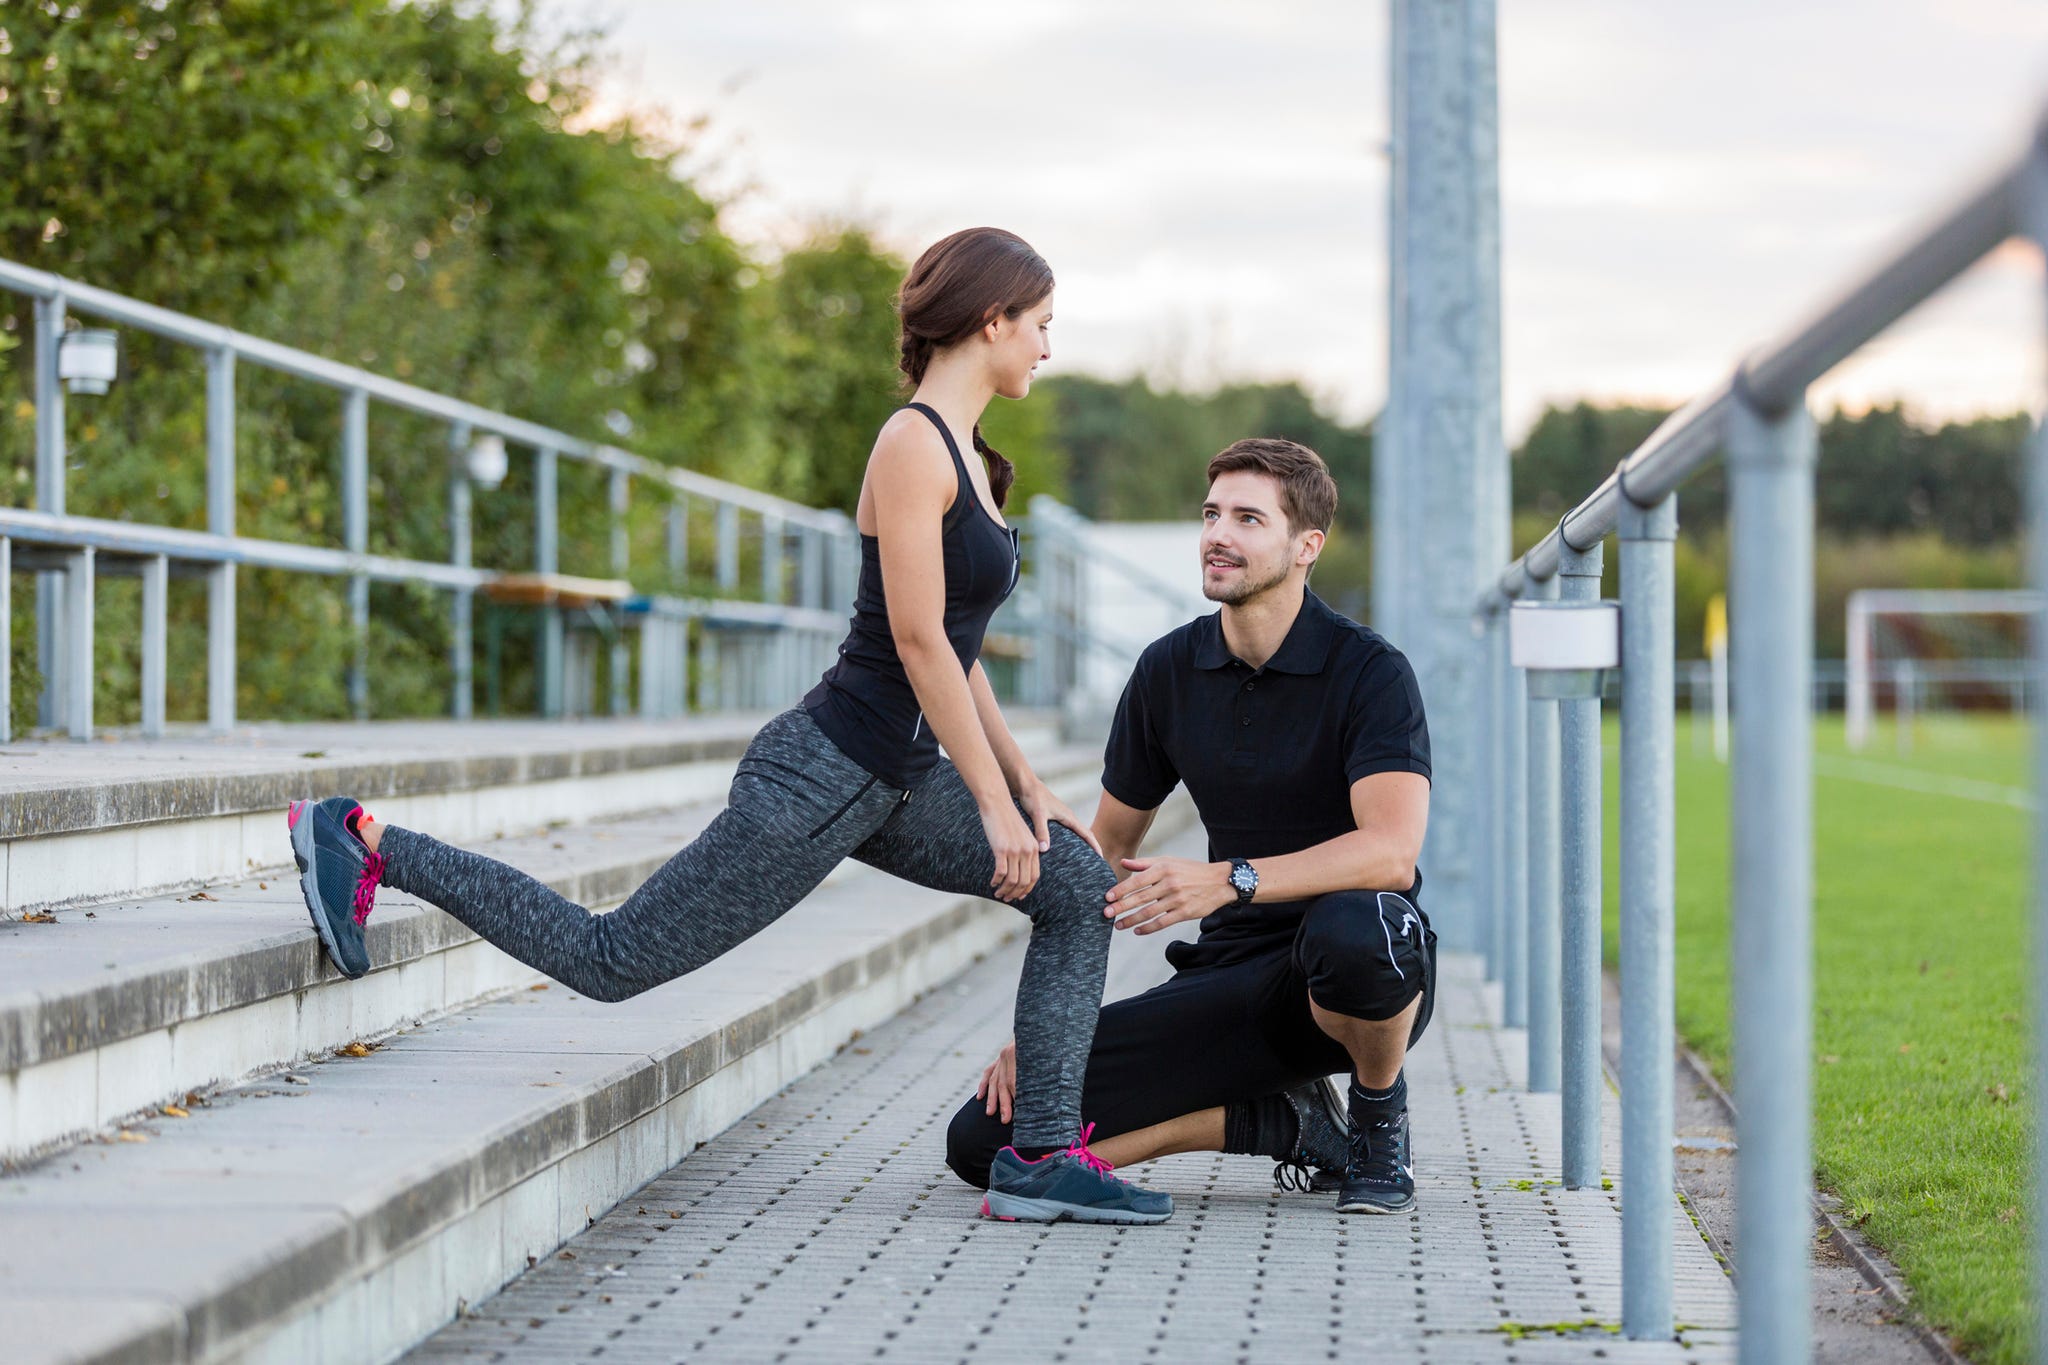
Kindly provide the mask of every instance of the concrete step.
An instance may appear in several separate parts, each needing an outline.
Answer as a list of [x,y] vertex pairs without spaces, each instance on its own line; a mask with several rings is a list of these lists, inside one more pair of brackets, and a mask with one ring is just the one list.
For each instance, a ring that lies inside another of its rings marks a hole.
[[[7,1358],[24,1362],[274,1360],[300,1362],[388,1360],[556,1249],[610,1207],[844,1045],[1024,927],[1022,916],[995,903],[925,891],[863,869],[827,884],[772,928],[699,972],[620,1005],[596,1005],[559,988],[517,991],[393,1036],[361,1057],[337,1056],[210,1096],[185,1117],[160,1116],[0,1178],[0,1320],[9,1323]],[[1182,800],[1161,814],[1160,839],[1187,827],[1192,812]],[[566,834],[572,848],[602,830]],[[1086,801],[1085,781],[1062,793]]]
[[[290,865],[289,850],[276,838],[275,815],[297,796],[356,795],[382,818],[469,843],[540,825],[655,811],[723,797],[736,760],[766,716],[742,715],[653,721],[397,723],[249,726],[223,737],[194,733],[160,741],[115,737],[86,744],[63,741],[17,742],[0,751],[0,921],[48,909],[192,889]],[[1050,715],[1026,712],[1011,716],[1019,741],[1040,749],[1058,744],[1057,724]]]
[[[330,965],[305,917],[294,869],[182,894],[54,912],[56,921],[0,924],[0,1163],[18,1164],[131,1114],[153,1109],[191,1090],[238,1080],[531,983],[537,976],[428,906],[386,890],[366,934],[376,971],[351,984]],[[574,831],[544,828],[474,843],[585,905],[614,906],[703,828],[721,807],[701,801],[680,809],[600,822]],[[1100,752],[1087,746],[1041,749],[1033,757],[1049,780],[1077,777],[1091,783]],[[517,800],[480,787],[470,792],[472,810]],[[280,807],[269,812],[270,843],[288,851]],[[184,825],[188,839],[209,837],[204,819]],[[379,797],[378,816],[404,824],[390,803]]]

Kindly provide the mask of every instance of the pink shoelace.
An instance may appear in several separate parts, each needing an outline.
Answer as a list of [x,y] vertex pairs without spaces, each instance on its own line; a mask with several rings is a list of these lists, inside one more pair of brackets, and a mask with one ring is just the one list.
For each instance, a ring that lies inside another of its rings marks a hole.
[[1114,1170],[1113,1164],[1093,1153],[1088,1146],[1095,1124],[1089,1123],[1083,1129],[1080,1134],[1066,1152],[1081,1163],[1102,1174],[1107,1175]]
[[353,898],[354,912],[354,922],[359,926],[365,923],[374,907],[375,892],[380,882],[385,863],[383,856],[376,852],[367,852],[363,871]]

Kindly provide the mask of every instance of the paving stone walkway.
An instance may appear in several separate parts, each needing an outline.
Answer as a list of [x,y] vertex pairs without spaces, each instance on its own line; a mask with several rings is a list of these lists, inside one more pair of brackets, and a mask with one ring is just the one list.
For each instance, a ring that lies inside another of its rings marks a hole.
[[[1420,1207],[1408,1217],[1337,1216],[1325,1195],[1275,1192],[1267,1159],[1191,1154],[1154,1163],[1140,1178],[1175,1195],[1175,1218],[1153,1228],[1014,1225],[977,1218],[979,1198],[942,1166],[944,1125],[985,1061],[1007,1036],[1022,947],[1013,943],[847,1049],[603,1217],[566,1248],[415,1350],[413,1362],[1231,1361],[1729,1361],[1735,1356],[1733,1288],[1673,1197],[1680,1341],[1644,1344],[1619,1338],[1619,1188],[1566,1192],[1551,1182],[1559,1165],[1558,1098],[1522,1092],[1522,1035],[1491,1026],[1476,959],[1447,957],[1435,1021],[1408,1063]],[[1161,939],[1119,935],[1108,995],[1139,991],[1166,975]],[[1606,1166],[1618,1170],[1618,1107],[1609,1094]]]

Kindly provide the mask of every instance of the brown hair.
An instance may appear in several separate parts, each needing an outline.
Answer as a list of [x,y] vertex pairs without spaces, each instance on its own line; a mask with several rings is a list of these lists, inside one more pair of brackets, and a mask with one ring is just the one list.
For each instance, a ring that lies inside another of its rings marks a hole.
[[1243,471],[1257,472],[1274,478],[1279,483],[1281,508],[1291,531],[1313,529],[1329,533],[1338,499],[1337,485],[1321,457],[1310,448],[1292,441],[1276,438],[1249,438],[1235,442],[1212,458],[1206,472],[1211,484],[1222,474]]
[[[930,246],[912,265],[898,293],[897,308],[901,320],[900,365],[909,389],[919,385],[936,350],[967,340],[999,315],[1014,319],[1052,292],[1055,280],[1049,266],[1022,238],[1001,229],[982,227],[959,231]],[[998,509],[1003,507],[1016,474],[1011,462],[984,442],[977,423],[972,434],[973,446],[987,461],[991,492]]]

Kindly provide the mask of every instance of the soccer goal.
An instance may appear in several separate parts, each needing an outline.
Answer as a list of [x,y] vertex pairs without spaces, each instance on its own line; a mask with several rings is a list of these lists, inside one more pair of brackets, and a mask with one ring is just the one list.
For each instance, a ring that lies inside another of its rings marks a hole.
[[1899,720],[1902,735],[1909,733],[1913,715],[1930,710],[1999,710],[2023,713],[2027,704],[2029,624],[2043,604],[2040,595],[2020,590],[1876,590],[1853,591],[1846,604],[1846,726],[1848,746],[1858,750],[1868,742],[1877,710],[1888,703]]

